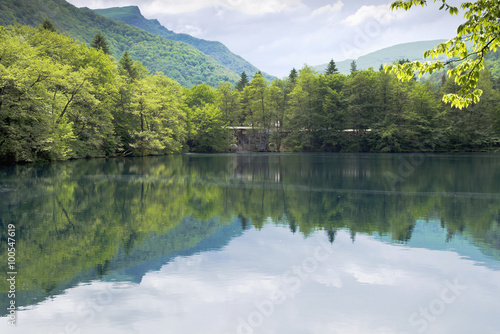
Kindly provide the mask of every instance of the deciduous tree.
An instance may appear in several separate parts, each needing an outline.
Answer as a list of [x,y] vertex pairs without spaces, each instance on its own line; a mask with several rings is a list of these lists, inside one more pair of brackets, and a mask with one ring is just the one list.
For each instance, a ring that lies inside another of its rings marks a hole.
[[[496,51],[500,44],[500,23],[498,19],[500,15],[500,1],[479,0],[472,2],[462,2],[460,6],[466,21],[457,28],[457,35],[448,41],[439,44],[434,48],[423,53],[424,58],[436,58],[442,55],[449,57],[446,61],[438,60],[423,62],[417,61],[400,64],[387,65],[386,70],[395,72],[401,80],[409,80],[416,74],[420,77],[424,74],[444,69],[447,64],[455,64],[452,68],[448,69],[448,75],[453,78],[460,88],[457,92],[445,94],[443,98],[443,102],[450,103],[453,107],[462,108],[478,102],[483,92],[478,86],[480,74],[485,66],[485,56],[492,51]],[[400,9],[409,10],[416,6],[423,6],[427,5],[427,0],[412,0],[408,1],[398,0],[391,4],[391,9]],[[445,0],[434,0],[434,2],[443,2],[439,10],[444,10],[453,15],[458,15],[460,12],[459,8],[451,5]]]

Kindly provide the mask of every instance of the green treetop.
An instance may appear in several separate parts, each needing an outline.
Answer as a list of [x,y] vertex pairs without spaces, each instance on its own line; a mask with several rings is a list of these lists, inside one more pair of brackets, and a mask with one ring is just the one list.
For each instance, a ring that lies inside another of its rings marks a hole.
[[47,19],[44,19],[40,26],[41,29],[50,30],[48,31],[56,32],[57,30],[51,20]]
[[248,77],[246,73],[244,72],[242,72],[240,80],[237,84],[236,87],[239,91],[242,91],[249,83]]
[[339,73],[338,69],[333,59],[329,62],[327,69],[326,70],[326,75],[330,75],[337,74]]
[[100,32],[99,32],[95,34],[93,39],[91,43],[91,47],[96,49],[98,50],[102,50],[104,53],[109,55],[111,53],[109,49],[108,43],[106,37]]
[[294,68],[293,68],[290,73],[289,76],[289,80],[293,86],[295,84],[297,80],[298,74],[297,70]]
[[350,65],[350,73],[353,73],[357,71],[357,64],[355,60],[353,60]]
[[119,64],[122,70],[127,74],[131,81],[132,81],[138,78],[139,74],[137,69],[134,65],[134,62],[127,51],[125,51],[122,57],[119,62]]

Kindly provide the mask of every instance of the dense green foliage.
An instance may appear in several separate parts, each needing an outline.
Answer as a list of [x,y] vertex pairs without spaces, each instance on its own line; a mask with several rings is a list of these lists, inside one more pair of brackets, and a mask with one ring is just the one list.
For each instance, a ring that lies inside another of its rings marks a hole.
[[[139,62],[134,62],[126,52],[118,64],[101,49],[97,50],[77,43],[71,38],[42,27],[33,29],[25,26],[0,27],[0,161],[5,162],[30,162],[42,160],[65,160],[70,158],[124,155],[142,155],[176,153],[186,150],[185,143],[189,136],[197,136],[197,130],[190,131],[190,109],[186,103],[184,89],[176,82],[160,73],[149,75],[147,69]],[[196,117],[203,117],[204,111],[213,116],[213,108],[197,110]]]
[[340,73],[336,65],[336,64],[333,59],[328,63],[328,65],[326,69],[325,74],[328,75],[338,74]]
[[0,25],[5,26],[19,24],[38,26],[46,19],[50,19],[55,28],[82,42],[91,44],[96,34],[100,32],[104,35],[108,43],[111,54],[118,60],[127,49],[133,59],[141,61],[151,72],[160,71],[184,86],[189,87],[196,84],[206,83],[214,87],[221,81],[227,81],[235,84],[238,79],[238,75],[209,56],[204,54],[188,44],[171,40],[149,33],[144,30],[102,16],[87,8],[77,8],[63,0],[34,1],[30,0],[1,0],[0,5]]
[[[124,22],[130,25],[138,27],[151,33],[156,34],[169,40],[184,42],[192,46],[209,56],[236,73],[240,73],[245,71],[253,75],[260,70],[239,56],[231,52],[226,46],[219,42],[215,41],[210,41],[193,37],[187,34],[179,34],[169,30],[163,26],[155,19],[147,19],[141,14],[140,9],[136,6],[128,6],[126,7],[118,7],[102,9],[95,9],[94,11],[102,16]],[[272,76],[264,74],[268,79],[273,80]]]
[[412,81],[405,83],[398,81],[395,75],[370,70],[364,71],[357,70],[347,76],[340,74],[318,74],[310,67],[306,66],[297,72],[293,70],[289,78],[277,79],[270,83],[258,73],[249,83],[245,84],[245,75],[235,89],[222,86],[214,90],[217,97],[214,102],[223,112],[223,118],[229,125],[251,127],[254,135],[260,138],[251,149],[258,150],[326,151],[345,152],[471,151],[498,150],[500,143],[500,93],[491,80],[488,70],[484,70],[479,86],[484,92],[483,100],[477,104],[462,110],[450,107],[440,101],[440,96],[458,91],[453,78],[441,81],[436,85]]
[[[102,50],[103,52],[104,53],[109,55],[110,53],[109,46],[106,38],[101,32],[97,32],[92,40],[91,44],[90,45],[91,47],[96,49],[97,50]],[[47,29],[45,26],[45,22],[47,22],[48,21],[44,21],[41,26],[45,29]],[[48,29],[53,31],[50,27]]]
[[485,62],[487,66],[488,69],[490,70],[492,79],[494,83],[497,88],[500,88],[500,50],[495,51],[497,52],[490,52],[486,57]]
[[[230,133],[227,127],[228,123],[225,119],[220,108],[215,104],[217,96],[214,90],[206,84],[202,84],[194,87],[190,90],[186,92],[186,100],[187,104],[191,110],[191,123],[194,130],[193,134],[187,142],[192,151],[213,153],[214,152],[224,152],[228,150],[231,141]],[[228,86],[227,82],[225,85],[221,85],[221,87]]]
[[[452,64],[447,73],[449,77],[453,77],[459,89],[443,95],[443,101],[461,109],[479,101],[483,91],[479,85],[480,72],[485,68],[485,60],[488,53],[496,51],[500,45],[500,23],[498,18],[500,13],[500,1],[479,0],[474,2],[461,2],[460,7],[466,21],[457,27],[457,35],[448,41],[441,43],[424,53],[424,58],[437,58],[444,55],[450,59],[443,61],[439,60],[423,62],[418,61],[401,64],[388,65],[387,70],[396,73],[401,80],[411,80],[414,75],[421,75],[444,69],[446,65]],[[400,9],[409,10],[415,6],[423,6],[427,5],[427,0],[415,0],[407,1],[397,0],[391,5],[391,9]],[[443,0],[439,1],[443,3],[439,9],[447,11],[452,15],[459,14],[459,9]]]
[[[267,151],[336,151],[346,152],[471,151],[498,149],[500,140],[500,93],[485,70],[479,84],[484,93],[481,103],[462,110],[447,106],[439,101],[439,95],[456,92],[458,88],[452,79],[442,81],[439,87],[414,81],[402,83],[393,75],[372,70],[354,72],[348,76],[340,74],[318,74],[307,65],[299,71],[292,70],[288,78],[275,80],[270,83],[258,72],[249,82],[244,73],[237,86],[222,81],[216,89],[202,83],[187,89],[160,73],[153,75],[139,62],[132,59],[133,48],[117,62],[102,50],[89,47],[42,25],[38,28],[19,26],[0,29],[0,160],[4,162],[26,162],[100,156],[166,154],[186,151],[209,152],[225,152],[234,144],[242,144],[233,137],[229,127],[245,127],[252,142],[243,149]],[[97,34],[101,43],[105,37]]]

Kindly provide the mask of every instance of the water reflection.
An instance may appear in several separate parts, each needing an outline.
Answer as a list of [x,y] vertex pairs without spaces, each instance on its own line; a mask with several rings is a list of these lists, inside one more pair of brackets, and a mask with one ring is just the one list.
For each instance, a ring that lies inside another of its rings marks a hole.
[[259,231],[253,228],[221,249],[176,257],[157,270],[146,272],[139,283],[109,280],[96,281],[68,289],[65,293],[20,313],[20,326],[8,333],[21,329],[23,333],[33,333],[42,328],[49,333],[60,333],[68,326],[84,333],[149,333],[161,330],[171,333],[366,333],[495,333],[498,301],[496,296],[500,289],[500,273],[450,251],[436,251],[384,243],[371,236],[359,235],[354,245],[348,231],[339,231],[334,245],[327,243],[322,233],[314,232],[306,240],[299,234],[293,234],[283,227],[270,224]]
[[[305,155],[301,154],[251,155],[189,155],[166,157],[76,161],[42,166],[18,166],[0,170],[0,221],[1,227],[0,254],[6,259],[6,226],[13,222],[19,232],[18,270],[20,274],[17,303],[26,306],[43,303],[25,312],[30,324],[37,318],[49,329],[60,330],[61,323],[52,325],[39,319],[40,313],[65,312],[53,308],[72,309],[66,303],[79,303],[74,293],[84,298],[106,286],[118,296],[98,313],[105,325],[101,332],[135,332],[127,327],[111,327],[110,320],[132,311],[117,301],[135,303],[143,293],[151,331],[154,326],[176,323],[181,326],[194,311],[205,322],[206,333],[230,331],[248,320],[254,301],[275,290],[278,278],[294,264],[300,263],[320,240],[332,243],[336,260],[317,267],[330,273],[314,281],[315,273],[303,288],[309,291],[277,311],[284,316],[303,312],[299,319],[316,319],[316,324],[306,322],[290,332],[334,332],[329,323],[340,332],[392,333],[394,328],[412,330],[423,328],[422,318],[413,318],[421,327],[408,325],[408,318],[416,306],[433,301],[431,290],[443,288],[443,279],[453,283],[456,277],[467,276],[468,285],[483,292],[500,291],[493,280],[497,275],[500,245],[500,156],[490,154],[468,155]],[[397,287],[378,310],[382,290],[365,291],[363,284]],[[352,320],[365,319],[360,327],[342,331],[341,314]],[[171,332],[188,333],[201,330],[193,323],[187,327],[171,328]],[[393,310],[398,295],[412,301],[409,306]],[[6,310],[6,284],[1,282],[1,307]],[[192,264],[186,274],[178,264],[184,260]],[[399,325],[380,323],[380,319],[399,319]],[[349,294],[368,301],[366,305],[348,299]],[[235,312],[231,317],[216,316],[229,308]],[[486,276],[481,279],[475,263],[481,263]],[[93,322],[84,329],[96,331],[101,322]],[[416,286],[423,287],[427,299],[417,293]],[[273,317],[272,326],[281,326],[280,317]],[[314,302],[315,297],[329,295],[331,299]],[[152,307],[156,306],[171,312],[170,317]],[[162,301],[154,296],[166,296],[171,302]],[[202,298],[187,292],[211,295]],[[463,302],[478,302],[471,296]],[[382,312],[397,312],[385,318]],[[313,305],[316,314],[305,310]],[[148,333],[142,326],[136,333]],[[232,323],[242,316],[243,323]],[[326,314],[335,309],[335,316]],[[322,289],[311,288],[318,283]],[[76,316],[66,313],[70,320]]]

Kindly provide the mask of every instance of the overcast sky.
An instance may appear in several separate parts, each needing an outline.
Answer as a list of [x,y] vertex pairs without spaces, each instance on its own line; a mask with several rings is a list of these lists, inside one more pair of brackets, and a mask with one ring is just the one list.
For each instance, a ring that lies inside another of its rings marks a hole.
[[158,19],[165,27],[178,33],[187,33],[195,37],[222,42],[233,52],[241,56],[263,71],[279,77],[285,77],[293,67],[300,69],[304,64],[317,65],[326,63],[331,59],[338,61],[356,58],[367,53],[386,47],[405,42],[451,38],[456,31],[457,26],[464,21],[462,15],[452,17],[446,12],[438,10],[439,5],[432,2],[425,8],[417,7],[408,12],[402,11],[391,11],[389,8],[391,1],[382,0],[231,0],[67,0],[78,7],[103,8],[132,5],[137,5],[145,17]]

